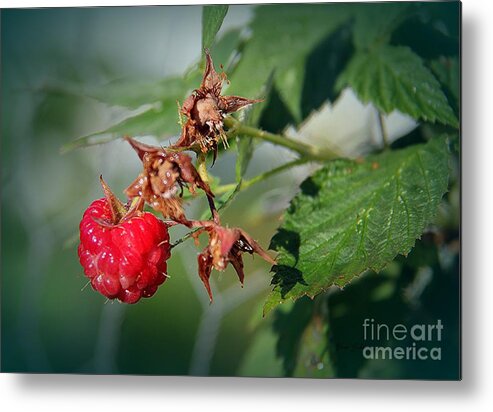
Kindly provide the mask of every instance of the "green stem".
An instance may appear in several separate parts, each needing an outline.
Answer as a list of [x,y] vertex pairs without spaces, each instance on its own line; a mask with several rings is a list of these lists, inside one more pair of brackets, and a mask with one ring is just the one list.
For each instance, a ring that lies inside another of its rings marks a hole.
[[286,163],[277,167],[273,169],[258,175],[253,178],[242,183],[242,188],[247,188],[274,175],[282,172],[289,169],[306,163],[311,160],[306,158],[301,158]]
[[303,157],[313,160],[321,161],[332,160],[341,156],[329,149],[318,147],[303,143],[285,136],[271,133],[249,126],[243,124],[239,121],[230,116],[224,119],[224,123],[233,135],[245,135],[254,138],[263,140],[281,146],[285,147],[298,153]]
[[[260,174],[256,176],[251,179],[242,181],[241,185],[241,189],[246,189],[253,185],[266,179],[272,176],[294,167],[307,163],[311,161],[311,159],[304,158],[300,158],[286,163],[279,166],[266,172]],[[217,187],[215,191],[216,194],[221,194],[233,190],[237,187],[237,183],[231,183],[233,184],[228,184]]]
[[193,234],[199,230],[200,230],[200,228],[196,228],[194,229],[172,243],[170,246],[171,249],[177,246],[182,243],[188,239],[192,237]]
[[386,130],[382,113],[380,112],[378,112],[378,116],[379,126],[382,138],[384,148],[386,151],[389,147],[389,142],[387,130]]

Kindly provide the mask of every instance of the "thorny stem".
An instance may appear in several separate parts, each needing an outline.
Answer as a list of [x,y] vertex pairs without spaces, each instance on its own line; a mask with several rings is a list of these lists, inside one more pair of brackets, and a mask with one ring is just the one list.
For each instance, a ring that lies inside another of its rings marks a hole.
[[170,247],[171,249],[177,246],[190,238],[193,234],[199,230],[200,230],[200,228],[196,228],[194,229],[183,236],[170,245]]
[[341,156],[329,149],[314,146],[300,142],[283,135],[275,134],[268,132],[249,126],[243,124],[239,121],[230,116],[229,116],[224,119],[224,125],[228,127],[229,131],[229,134],[238,135],[245,135],[250,137],[267,141],[274,144],[285,147],[298,153],[302,156],[311,160],[323,161],[332,160]]
[[191,225],[193,228],[192,230],[182,237],[178,239],[173,243],[172,243],[170,247],[173,248],[182,243],[186,240],[193,236],[192,235],[200,230],[205,227],[210,226],[210,221],[197,220],[194,220],[190,221]]

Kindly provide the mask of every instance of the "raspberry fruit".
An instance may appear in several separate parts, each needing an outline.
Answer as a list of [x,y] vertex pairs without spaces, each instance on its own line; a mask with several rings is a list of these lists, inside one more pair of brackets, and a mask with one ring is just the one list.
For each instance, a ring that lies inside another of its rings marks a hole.
[[89,278],[93,288],[111,300],[116,298],[125,303],[136,303],[142,297],[151,297],[162,283],[166,280],[167,260],[170,256],[170,245],[167,225],[150,213],[142,212],[142,201],[132,207],[123,204],[113,195],[102,179],[101,180],[106,197],[94,201],[85,212],[79,226],[80,232],[80,244],[78,250],[79,259],[85,274]]

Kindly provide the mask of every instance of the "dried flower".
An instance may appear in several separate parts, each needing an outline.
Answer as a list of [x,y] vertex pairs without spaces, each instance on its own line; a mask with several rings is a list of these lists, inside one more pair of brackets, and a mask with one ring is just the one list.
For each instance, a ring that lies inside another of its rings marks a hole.
[[191,193],[194,193],[197,187],[205,191],[208,197],[212,199],[214,196],[208,184],[204,182],[193,165],[191,158],[187,154],[169,151],[162,148],[146,145],[127,137],[127,140],[138,154],[143,163],[143,170],[124,192],[131,198],[141,197],[155,210],[162,213],[164,217],[186,225],[190,227],[192,223],[185,217],[182,205],[181,196],[183,192],[183,187],[187,186]]
[[226,228],[212,222],[208,222],[201,231],[206,231],[209,236],[209,244],[198,256],[198,262],[199,276],[204,284],[212,302],[212,294],[209,281],[210,275],[213,267],[217,270],[224,271],[230,261],[237,273],[239,280],[243,285],[244,277],[242,253],[246,252],[250,254],[256,253],[269,263],[275,264],[275,262],[260,246],[257,242],[250,237],[246,232],[239,228]]
[[223,81],[227,78],[224,73],[219,74],[215,71],[212,59],[208,51],[206,51],[206,66],[201,86],[192,93],[185,101],[181,109],[181,113],[187,117],[187,121],[183,127],[181,135],[174,147],[188,147],[198,142],[202,152],[206,153],[210,150],[214,150],[214,161],[217,155],[217,145],[219,140],[223,140],[224,144],[227,145],[227,139],[224,132],[223,125],[223,119],[227,114],[235,112],[248,105],[262,101],[249,99],[237,96],[221,96],[222,87]]

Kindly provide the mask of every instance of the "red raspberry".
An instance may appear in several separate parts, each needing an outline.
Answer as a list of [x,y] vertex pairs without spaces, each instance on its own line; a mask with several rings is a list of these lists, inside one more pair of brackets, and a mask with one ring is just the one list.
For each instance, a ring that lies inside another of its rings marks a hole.
[[[167,225],[150,213],[134,211],[122,216],[115,212],[115,205],[107,194],[106,198],[96,200],[86,210],[80,223],[80,244],[78,250],[79,260],[84,269],[85,274],[90,280],[93,288],[110,299],[116,298],[125,303],[135,303],[142,297],[151,297],[156,291],[159,285],[166,281],[167,260],[170,256],[170,249]],[[115,198],[119,205],[121,213],[123,205]]]

